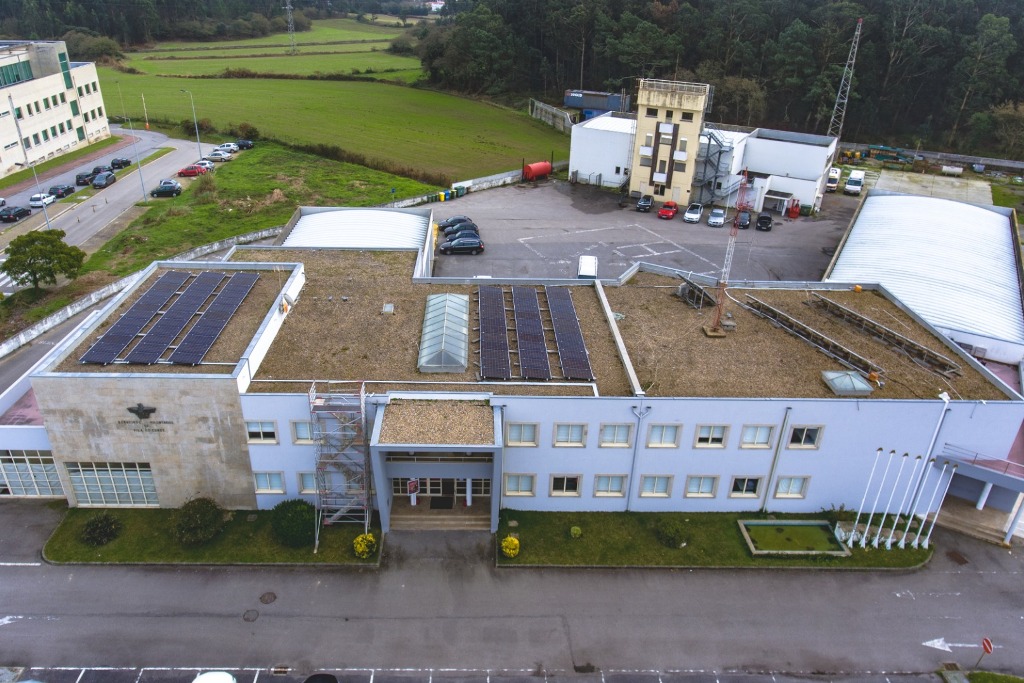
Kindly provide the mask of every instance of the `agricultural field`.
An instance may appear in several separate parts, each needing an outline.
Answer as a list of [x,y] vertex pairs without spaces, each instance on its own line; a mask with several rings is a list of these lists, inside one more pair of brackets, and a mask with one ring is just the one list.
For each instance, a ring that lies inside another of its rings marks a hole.
[[[311,31],[295,33],[296,41],[301,50],[304,46],[346,42],[376,41],[387,42],[401,34],[403,29],[399,27],[360,22],[350,19],[329,19],[313,21]],[[290,40],[287,32],[258,38],[218,42],[172,42],[160,43],[140,53],[154,53],[196,50],[226,50],[273,46],[289,46]]]

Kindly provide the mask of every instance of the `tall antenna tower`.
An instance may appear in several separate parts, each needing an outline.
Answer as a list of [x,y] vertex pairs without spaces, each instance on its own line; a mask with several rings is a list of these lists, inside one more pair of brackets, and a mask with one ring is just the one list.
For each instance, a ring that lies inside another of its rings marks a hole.
[[289,54],[294,55],[298,52],[296,43],[293,10],[290,0],[288,0],[284,8],[287,14],[287,20],[290,45]]
[[863,19],[859,17],[847,62],[845,67],[841,84],[838,91],[833,113],[827,135],[831,137],[840,138],[844,120],[852,79]]

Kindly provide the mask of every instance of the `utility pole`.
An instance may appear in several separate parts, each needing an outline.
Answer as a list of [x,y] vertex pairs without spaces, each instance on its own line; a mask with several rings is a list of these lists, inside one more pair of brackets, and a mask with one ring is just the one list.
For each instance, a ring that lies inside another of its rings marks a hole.
[[839,139],[841,134],[852,81],[858,46],[862,28],[863,19],[859,18],[840,86],[838,91],[833,113],[827,135]]

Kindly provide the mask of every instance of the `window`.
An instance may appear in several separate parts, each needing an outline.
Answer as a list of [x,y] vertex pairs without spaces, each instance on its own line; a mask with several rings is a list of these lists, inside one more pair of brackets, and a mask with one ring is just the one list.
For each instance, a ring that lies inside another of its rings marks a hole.
[[654,190],[653,194],[660,196],[664,195],[667,187],[663,184],[657,184],[654,186]]
[[23,146],[27,149],[31,147],[31,140],[28,136],[23,139]]
[[794,426],[791,433],[788,447],[792,449],[816,449],[819,445],[822,428],[819,426]]
[[314,472],[298,472],[299,494],[313,494],[317,493],[317,488],[315,474]]
[[99,116],[101,117],[104,115],[102,107],[97,107],[97,111]]
[[560,476],[552,476],[551,481],[551,496],[579,496],[579,476]]
[[616,166],[615,169],[615,173],[616,175],[620,175],[622,172],[622,170],[620,166]]
[[39,135],[38,133],[34,133],[32,137],[33,141],[34,144],[37,145],[41,144]]
[[672,476],[641,476],[640,497],[670,497]]
[[653,165],[653,161],[652,157],[642,156],[640,159],[640,167],[650,167]]
[[17,119],[22,119],[23,117],[22,111],[21,107],[16,107],[15,110],[15,114]]
[[734,477],[732,483],[730,497],[758,497],[759,489],[761,479],[758,477]]
[[687,478],[687,484],[685,497],[694,497],[711,498],[715,497],[718,481],[718,477],[712,476],[691,476]]
[[76,116],[79,115],[80,111],[79,106],[77,101],[72,100],[70,104],[72,114]]
[[771,447],[773,427],[764,425],[744,425],[742,433],[740,447],[751,449],[763,449]]
[[804,498],[808,477],[779,477],[775,497],[780,498]]
[[728,431],[728,427],[723,425],[702,425],[698,427],[696,436],[695,447],[700,448],[720,448],[724,447]]
[[48,130],[44,129],[41,132],[43,140],[44,141],[48,141],[49,139],[49,134]]
[[623,497],[625,489],[625,475],[597,475],[595,479],[594,496],[599,497]]
[[65,495],[51,451],[42,450],[0,450],[0,489],[5,495],[18,496],[61,496]]
[[681,120],[683,121],[692,122],[694,117],[693,113],[691,112],[683,112],[681,115]]
[[556,424],[554,446],[559,447],[584,447],[586,438],[586,424]]
[[50,130],[51,134],[51,136],[55,138],[58,134],[57,130],[57,126],[51,126]]
[[677,147],[679,151],[687,151],[687,138],[679,138]]
[[308,421],[294,421],[292,423],[293,439],[294,443],[314,443],[314,432],[312,423]]
[[506,445],[511,446],[524,446],[533,447],[537,446],[537,424],[515,423],[509,423],[507,429]]
[[534,495],[534,476],[525,474],[505,474],[505,496],[530,496]]
[[658,162],[658,173],[667,173],[667,161],[664,159],[660,159]]
[[82,86],[78,86],[77,90],[79,97],[83,97],[85,95],[84,94]]
[[647,117],[656,118],[658,115],[658,109],[653,107],[647,107],[645,115]]
[[64,93],[63,92],[59,94],[59,98],[61,103],[66,103],[66,98]]
[[631,446],[631,439],[632,425],[628,424],[608,424],[601,427],[599,447],[618,447],[622,448]]
[[654,137],[653,133],[645,133],[645,139],[644,146],[649,147],[653,147],[653,141]]
[[247,421],[246,426],[249,443],[258,443],[263,442],[276,443],[277,439],[276,434],[276,426],[274,422],[270,421],[265,422],[255,421]]
[[51,107],[50,99],[47,97],[48,98],[44,98],[43,102],[45,110],[49,110]]
[[255,489],[256,493],[285,493],[283,482],[283,474],[279,472],[254,472]]
[[686,172],[686,163],[676,161],[673,165],[673,170],[676,172]]
[[651,448],[673,448],[678,446],[679,429],[679,425],[662,425],[654,424],[649,427],[647,446]]
[[670,123],[673,119],[673,111],[671,110],[666,110],[665,117],[665,121]]
[[65,125],[62,121],[58,126],[59,132],[62,136],[65,132]]
[[149,463],[67,463],[66,467],[69,479],[79,506],[155,506],[159,504],[152,473]]

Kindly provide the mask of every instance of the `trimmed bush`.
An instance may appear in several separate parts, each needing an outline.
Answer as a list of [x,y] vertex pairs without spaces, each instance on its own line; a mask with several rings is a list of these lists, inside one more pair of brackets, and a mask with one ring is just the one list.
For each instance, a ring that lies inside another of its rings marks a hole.
[[101,512],[88,520],[82,531],[81,540],[88,545],[97,547],[105,545],[118,537],[123,527],[123,523],[109,512]]
[[316,522],[316,510],[312,504],[302,499],[293,499],[281,502],[274,507],[271,514],[271,525],[275,538],[283,545],[294,548],[312,546],[315,540]]
[[669,518],[660,521],[655,528],[655,535],[658,541],[665,546],[671,548],[679,548],[689,541],[689,532],[685,523],[673,518]]
[[201,497],[189,501],[176,511],[173,522],[173,534],[180,544],[187,546],[203,545],[213,539],[224,528],[224,511],[216,502],[209,498]]
[[364,533],[356,537],[353,542],[353,549],[357,557],[361,559],[368,559],[376,552],[377,544],[375,537],[372,533]]
[[520,553],[520,543],[519,539],[512,536],[508,536],[502,540],[501,545],[502,553],[508,558],[514,558]]
[[576,539],[581,538],[582,534],[582,529],[578,526],[572,526],[570,529],[570,534],[571,538]]

